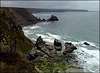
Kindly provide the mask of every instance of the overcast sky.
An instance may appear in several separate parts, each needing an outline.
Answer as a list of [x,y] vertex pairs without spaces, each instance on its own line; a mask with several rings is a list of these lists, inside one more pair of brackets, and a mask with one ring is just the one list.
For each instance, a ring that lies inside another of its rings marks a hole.
[[51,8],[56,9],[86,9],[92,11],[99,11],[99,1],[1,1],[1,6],[6,7],[17,7],[30,8],[48,8],[53,9]]

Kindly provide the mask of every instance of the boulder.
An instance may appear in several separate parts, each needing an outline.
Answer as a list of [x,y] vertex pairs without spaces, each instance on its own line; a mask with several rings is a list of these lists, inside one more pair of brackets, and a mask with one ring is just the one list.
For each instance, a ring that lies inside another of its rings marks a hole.
[[83,43],[86,45],[91,45],[89,43],[85,42]]
[[45,44],[45,43],[41,37],[40,35],[37,39],[36,44],[37,49],[38,48],[42,48]]
[[63,53],[63,54],[72,53],[74,50],[78,49],[71,43],[67,43],[69,42],[65,43],[65,49]]
[[49,21],[58,21],[58,18],[56,16],[52,15],[48,20]]
[[62,46],[61,42],[56,39],[54,41],[54,47],[57,51],[61,51],[62,50]]

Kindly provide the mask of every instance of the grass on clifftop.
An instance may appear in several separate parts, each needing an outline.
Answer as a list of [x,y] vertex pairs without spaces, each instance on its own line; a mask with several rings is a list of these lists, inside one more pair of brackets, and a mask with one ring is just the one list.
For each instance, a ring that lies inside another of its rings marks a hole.
[[66,72],[66,70],[67,70],[71,67],[69,67],[65,64],[62,62],[57,61],[53,62],[48,62],[45,60],[41,58],[40,60],[36,60],[38,59],[34,60],[34,64],[42,71],[45,73],[55,73],[62,72]]

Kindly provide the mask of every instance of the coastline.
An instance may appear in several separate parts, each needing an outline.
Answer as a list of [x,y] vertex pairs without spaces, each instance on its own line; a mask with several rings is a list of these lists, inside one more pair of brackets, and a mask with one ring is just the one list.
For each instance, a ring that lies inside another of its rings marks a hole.
[[[27,36],[26,38],[25,36],[26,35],[22,35],[23,34],[22,29],[25,25],[27,27],[28,26],[32,26],[33,24],[33,26],[37,24],[38,23],[44,22],[47,20],[40,20],[32,22],[34,20],[31,21],[30,19],[30,22],[28,20],[27,24],[29,22],[29,24],[20,25],[20,26],[16,24],[15,26],[13,25],[12,26],[9,24],[11,24],[13,23],[7,23],[7,26],[6,28],[8,28],[9,27],[11,33],[12,31],[13,35],[9,34],[11,35],[7,34],[4,35],[7,37],[3,37],[1,38],[2,42],[0,40],[0,48],[1,46],[1,45],[5,47],[7,47],[8,50],[8,48],[12,49],[9,47],[12,47],[14,51],[17,51],[22,50],[19,52],[23,54],[24,52],[24,56],[29,57],[31,57],[32,60],[34,59],[35,60],[34,58],[35,56],[38,61],[39,60],[42,58],[43,58],[42,62],[44,62],[44,64],[47,64],[47,67],[46,66],[47,69],[51,67],[48,67],[49,66],[53,67],[47,62],[52,62],[54,60],[54,61],[56,60],[52,59],[51,58],[51,54],[52,56],[53,54],[54,53],[50,53],[50,55],[49,54],[48,51],[50,50],[46,50],[47,49],[45,48],[49,48],[51,50],[52,50],[51,47],[54,49],[55,49],[54,46],[55,45],[48,44],[44,41],[46,44],[40,48],[44,49],[42,50],[45,50],[45,51],[43,51],[42,51],[36,48],[38,48],[36,45],[36,43],[37,41],[32,42],[32,41],[33,40],[29,41]],[[64,65],[63,64],[62,61],[61,61],[62,57],[62,54],[58,53],[60,52],[54,51],[57,53],[54,55],[60,55],[61,57],[57,56],[55,57],[59,58],[59,59],[61,62],[59,63],[54,64],[53,66],[61,64],[59,65],[63,65],[63,68],[64,67],[67,65]],[[72,66],[71,72],[73,72],[79,70],[77,71],[82,71],[82,73],[83,73],[83,70],[85,70],[79,67],[81,66]],[[5,31],[2,30],[4,30],[8,31],[6,32],[9,33],[8,29],[5,29],[4,29],[5,27],[2,25],[4,28],[0,30],[3,32]],[[16,39],[18,41],[20,39],[21,39],[20,41],[20,44],[19,43],[18,45],[19,42],[17,44],[16,44]],[[33,64],[37,63],[33,61],[30,60],[31,64],[33,62]],[[87,45],[89,45],[89,43],[85,42],[83,42]],[[28,43],[29,45],[30,42],[30,46],[33,46],[31,47],[27,46]],[[67,58],[65,56],[64,55],[63,59]],[[26,49],[24,50],[20,48],[24,48]],[[44,58],[45,59],[47,59],[45,63]],[[40,62],[41,67],[42,65],[42,63]],[[72,60],[74,64],[75,61]],[[4,23],[4,20],[3,23],[3,24],[6,24],[6,23]],[[39,52],[37,53],[39,54],[36,53],[35,51]],[[49,60],[50,60],[50,58],[51,60],[52,61],[47,61]],[[6,39],[10,39],[10,43],[9,40]],[[21,41],[23,40],[22,39],[24,39],[26,40]],[[36,57],[37,56],[37,54],[39,58]],[[9,22],[8,20],[5,21]],[[16,48],[16,46],[17,45],[17,47],[19,48]],[[45,54],[44,52],[47,51]],[[70,56],[72,57],[76,56],[74,55],[75,56]],[[49,56],[50,56],[50,57],[49,59],[48,56]],[[14,11],[15,13],[17,12],[15,11]],[[17,20],[19,18],[18,16]],[[22,16],[21,19],[23,19]],[[13,22],[15,24],[14,20]],[[21,36],[20,33],[20,31],[21,32]],[[17,39],[14,38],[17,37]],[[27,49],[28,47],[30,49]],[[30,52],[31,55],[29,55]],[[59,66],[58,66],[59,68],[61,67]],[[8,15],[9,17],[9,12]],[[4,33],[1,34],[3,35]],[[16,36],[12,36],[15,35],[16,35]],[[21,45],[22,46],[18,46],[20,45]],[[25,47],[20,47],[23,46]],[[6,18],[8,18],[7,16]],[[24,37],[25,37],[25,38],[22,38]],[[71,41],[70,43],[72,43]],[[25,48],[26,46],[27,48]],[[11,49],[10,51],[12,51]],[[19,33],[16,33],[17,32]],[[18,35],[18,38],[17,36]],[[14,39],[11,39],[12,38]],[[25,44],[22,44],[23,43]],[[35,55],[34,53],[35,52]],[[61,68],[62,70],[62,67]]]

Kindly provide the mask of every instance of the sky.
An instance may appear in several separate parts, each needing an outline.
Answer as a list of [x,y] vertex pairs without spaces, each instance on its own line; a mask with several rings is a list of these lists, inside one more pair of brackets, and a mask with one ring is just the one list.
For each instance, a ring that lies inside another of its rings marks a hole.
[[4,7],[16,7],[29,8],[40,8],[53,9],[85,9],[91,11],[99,11],[99,1],[1,1],[1,6]]

